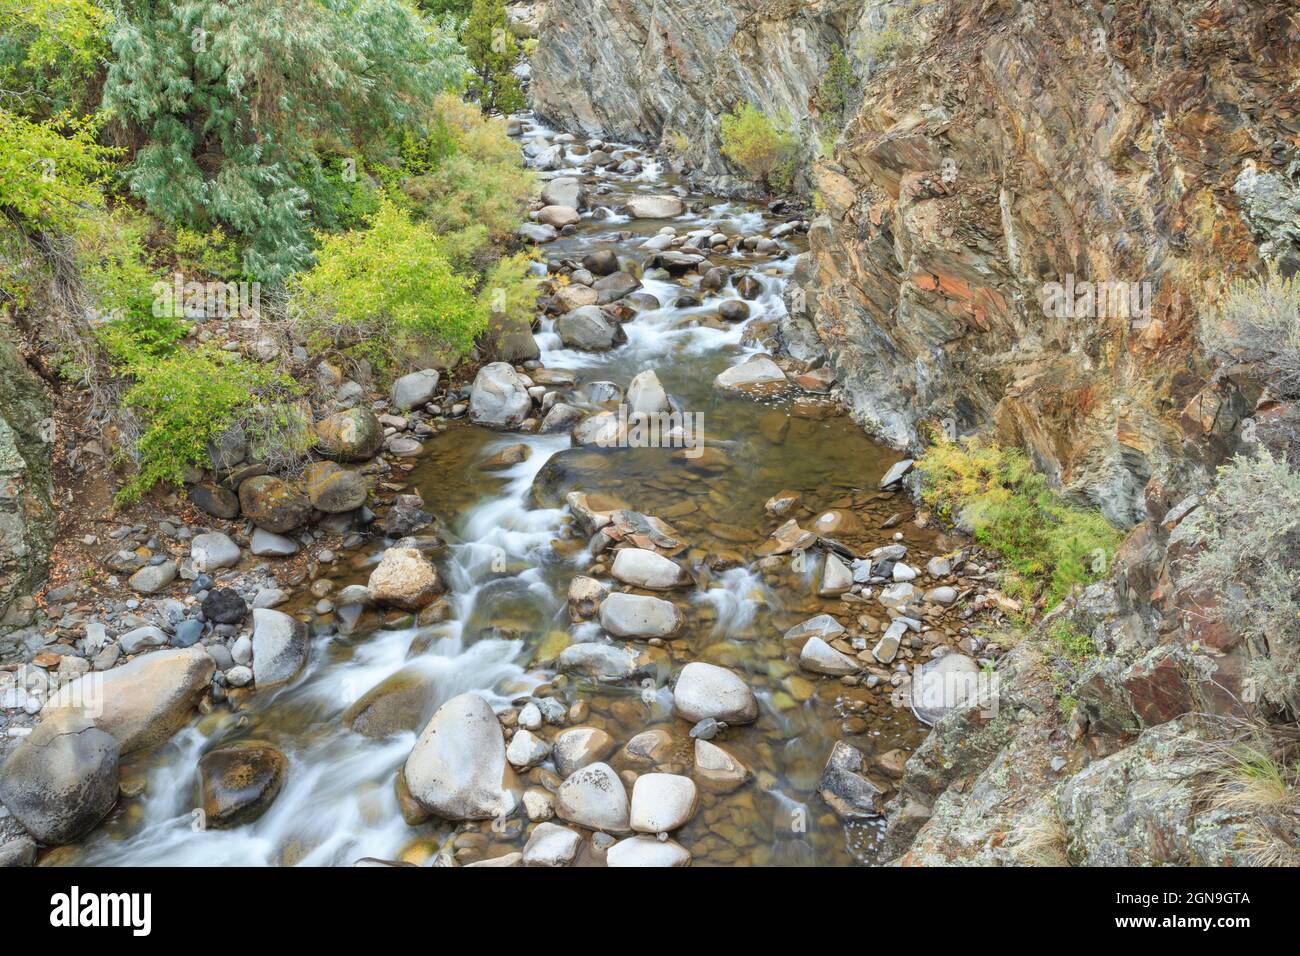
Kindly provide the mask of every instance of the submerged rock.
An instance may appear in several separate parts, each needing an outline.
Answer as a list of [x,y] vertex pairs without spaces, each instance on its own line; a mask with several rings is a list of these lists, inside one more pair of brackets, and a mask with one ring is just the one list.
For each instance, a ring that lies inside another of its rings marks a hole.
[[288,773],[288,761],[284,754],[272,745],[263,741],[247,740],[210,751],[200,758],[198,765],[198,806],[203,812],[205,826],[213,828],[229,828],[252,822],[262,816],[280,793]]

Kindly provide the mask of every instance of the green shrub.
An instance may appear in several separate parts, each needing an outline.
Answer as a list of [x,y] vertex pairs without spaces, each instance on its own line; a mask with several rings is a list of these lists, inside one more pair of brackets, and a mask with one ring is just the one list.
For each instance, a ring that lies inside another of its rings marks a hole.
[[139,415],[143,426],[135,444],[136,474],[119,494],[119,500],[132,501],[160,482],[180,484],[186,468],[207,464],[207,443],[235,422],[260,418],[272,422],[285,416],[283,396],[295,393],[294,383],[269,366],[251,362],[211,346],[179,350],[152,360],[133,363],[127,370],[133,381],[123,401]]
[[71,229],[75,218],[84,210],[103,206],[100,183],[108,173],[110,161],[116,151],[98,145],[95,140],[100,118],[73,119],[65,116],[44,122],[33,122],[0,106],[0,212],[34,229],[64,231]]
[[49,119],[64,112],[79,113],[90,111],[107,46],[106,33],[113,16],[104,6],[91,0],[0,0],[0,93],[7,101],[5,105],[36,119]]
[[1120,541],[1120,535],[1099,513],[1071,505],[1048,486],[1045,477],[1034,470],[1024,453],[974,438],[955,442],[940,438],[929,448],[920,464],[923,475],[923,499],[939,513],[972,532],[976,541],[996,551],[1006,563],[1008,592],[1038,599],[1047,609],[1058,603],[1075,585],[1096,580],[1105,573]]
[[393,368],[411,359],[448,361],[467,351],[486,326],[487,314],[477,296],[473,279],[454,271],[440,238],[428,223],[418,222],[386,199],[367,229],[322,237],[315,267],[296,278],[291,307],[316,347],[332,347],[364,355],[381,368]]
[[485,118],[458,97],[448,95],[437,98],[434,107],[440,119],[434,127],[436,139],[417,154],[422,173],[402,180],[402,194],[415,212],[443,237],[444,250],[460,269],[481,268],[480,259],[513,238],[528,202],[536,191],[536,176],[523,166],[517,145],[506,134],[503,120]]
[[1192,560],[1186,585],[1217,595],[1222,620],[1244,639],[1252,658],[1252,678],[1258,698],[1300,715],[1300,471],[1264,450],[1257,456],[1239,456],[1219,470],[1217,482],[1202,504],[1186,519],[1203,546]]
[[[722,154],[730,161],[745,170],[749,177],[770,191],[785,192],[792,187],[800,140],[795,133],[780,127],[769,117],[751,104],[745,103],[737,112],[723,116],[721,122]],[[781,125],[788,126],[788,121]]]

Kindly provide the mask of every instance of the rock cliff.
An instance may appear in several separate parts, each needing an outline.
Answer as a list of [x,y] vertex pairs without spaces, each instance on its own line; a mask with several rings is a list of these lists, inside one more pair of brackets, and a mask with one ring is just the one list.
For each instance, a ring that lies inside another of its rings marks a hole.
[[883,10],[895,5],[877,0],[719,0],[705,4],[676,0],[551,0],[541,20],[538,47],[532,62],[532,99],[540,118],[567,130],[656,145],[668,134],[685,147],[683,158],[692,168],[726,186],[729,170],[719,154],[719,117],[745,100],[773,116],[783,116],[805,127],[810,151],[817,147],[810,121],[818,115],[813,100],[835,49],[845,50],[859,72],[868,68],[860,39],[875,32]]
[[1295,223],[1284,225],[1300,194],[1300,101],[1292,81],[1300,64],[1291,2],[1029,3],[950,2],[930,24],[934,34],[918,55],[875,74],[833,160],[820,164],[815,177],[826,214],[815,223],[803,305],[828,348],[848,403],[863,424],[897,445],[918,445],[924,421],[959,433],[994,426],[1005,442],[1023,445],[1054,480],[1125,528],[1143,519],[1142,486],[1191,454],[1177,423],[1187,414],[1213,429],[1222,394],[1197,395],[1207,378],[1194,346],[1195,323],[1231,275],[1258,266],[1260,256],[1296,261]]
[[5,628],[5,616],[15,599],[31,593],[44,577],[50,549],[57,529],[57,520],[51,501],[52,408],[39,380],[27,367],[21,355],[0,326],[0,631]]

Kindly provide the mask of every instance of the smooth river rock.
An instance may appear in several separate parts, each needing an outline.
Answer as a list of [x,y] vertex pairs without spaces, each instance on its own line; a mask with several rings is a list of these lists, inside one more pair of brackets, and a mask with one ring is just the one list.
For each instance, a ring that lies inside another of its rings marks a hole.
[[684,615],[675,604],[655,597],[616,592],[608,595],[600,605],[599,616],[601,627],[608,633],[616,637],[637,638],[668,638],[679,632],[684,622]]
[[682,718],[692,723],[711,718],[731,724],[751,723],[758,717],[758,703],[752,691],[743,679],[733,671],[717,665],[697,661],[684,665],[673,691],[674,711]]
[[653,551],[639,548],[627,548],[616,551],[611,573],[615,578],[627,584],[653,590],[665,590],[692,586],[694,582],[689,573],[671,560]]
[[95,725],[115,737],[123,755],[152,746],[167,739],[187,722],[194,708],[210,684],[216,664],[203,647],[197,645],[189,648],[162,650],[135,658],[123,666],[83,676],[63,686],[45,702],[41,712],[45,721],[59,710],[70,710],[91,716]]
[[471,389],[469,405],[469,417],[472,422],[492,428],[514,428],[521,424],[532,410],[532,402],[525,383],[510,365],[503,362],[495,362],[482,367],[477,374]]
[[629,833],[629,802],[623,783],[613,769],[604,763],[594,763],[575,772],[567,777],[556,792],[556,814],[559,818],[590,829],[614,833]]
[[310,644],[306,624],[282,612],[267,608],[255,608],[253,612],[253,635],[252,639],[254,680],[260,690],[287,683],[295,679],[306,665]]
[[432,603],[446,588],[437,570],[417,548],[392,547],[385,551],[378,566],[372,571],[367,586],[372,600],[376,603],[417,612]]
[[490,704],[480,694],[469,692],[454,697],[439,707],[420,735],[405,764],[405,779],[411,795],[430,812],[446,820],[468,820],[496,818],[514,810],[517,781],[507,762],[505,741],[500,724]]
[[618,842],[607,851],[605,864],[609,867],[684,867],[691,865],[691,853],[673,840],[661,841],[651,836],[639,835]]
[[639,776],[634,784],[631,798],[629,820],[633,831],[655,834],[669,832],[683,826],[694,814],[698,804],[698,795],[696,784],[689,777],[667,773],[647,773]]

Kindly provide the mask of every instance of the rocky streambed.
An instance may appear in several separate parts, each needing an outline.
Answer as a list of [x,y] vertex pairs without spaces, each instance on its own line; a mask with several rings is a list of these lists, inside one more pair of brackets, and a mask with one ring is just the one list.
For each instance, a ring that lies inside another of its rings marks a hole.
[[330,403],[315,426],[325,458],[291,481],[232,457],[221,481],[201,480],[189,490],[200,517],[125,529],[109,560],[136,595],[107,624],[67,612],[61,630],[29,639],[23,665],[0,672],[12,741],[2,792],[11,854],[36,851],[16,822],[38,838],[44,863],[147,864],[350,864],[361,860],[429,864],[761,865],[877,862],[886,804],[912,750],[1000,649],[971,625],[997,598],[977,558],[934,528],[903,491],[907,462],[870,440],[842,413],[830,368],[790,357],[785,284],[808,231],[800,213],[693,194],[638,149],[551,132],[526,118],[514,122],[525,153],[546,179],[543,197],[522,232],[548,274],[535,336],[503,336],[471,385],[455,386],[433,371],[405,377],[373,405],[331,365],[317,371]]

